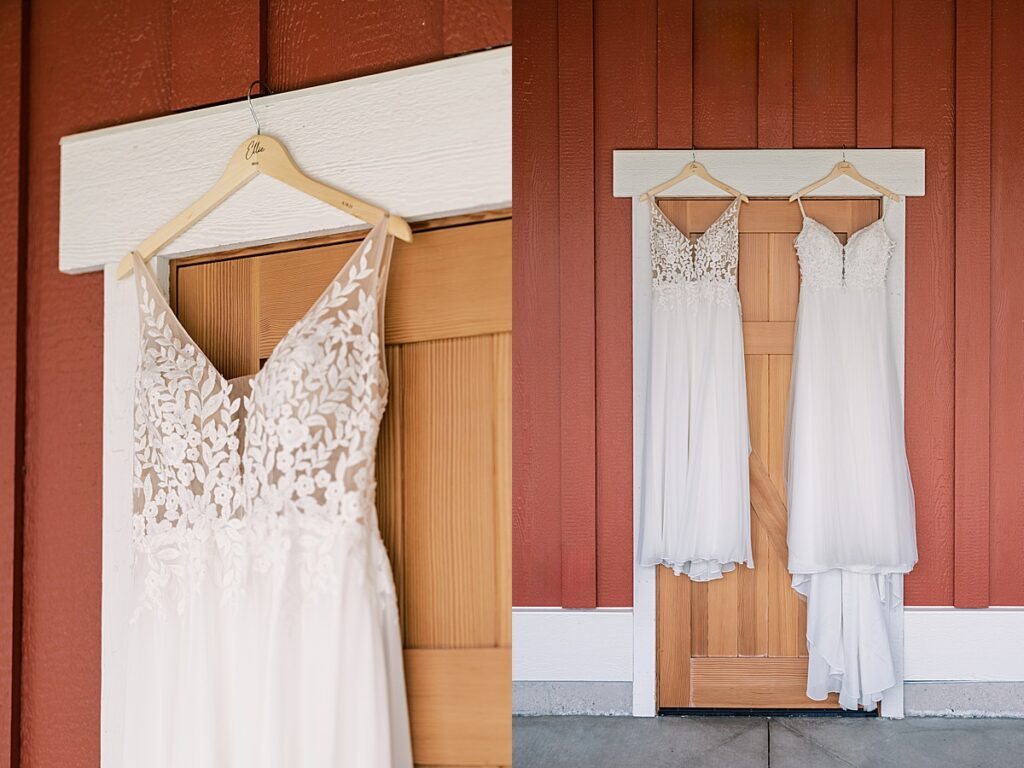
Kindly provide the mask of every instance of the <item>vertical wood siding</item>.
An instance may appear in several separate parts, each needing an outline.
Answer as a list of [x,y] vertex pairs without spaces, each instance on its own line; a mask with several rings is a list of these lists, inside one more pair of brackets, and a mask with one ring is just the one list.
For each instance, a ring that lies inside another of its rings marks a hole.
[[[4,186],[0,190],[0,252],[5,276],[0,294],[0,721],[0,766],[99,766],[102,389],[102,275],[67,276],[58,272],[59,138],[63,135],[240,98],[251,81],[262,76],[276,92],[438,59],[511,41],[511,0],[389,0],[372,3],[254,0],[207,3],[190,0],[147,0],[127,5],[111,0],[87,3],[41,0],[31,4],[5,3],[0,11],[0,88],[4,95],[3,125],[10,140],[0,158]],[[552,258],[551,290],[558,295],[558,261]],[[19,99],[28,107],[22,124]]]
[[[1019,126],[1024,122],[1024,5],[1012,0],[595,0],[525,1],[517,6],[514,55],[516,215],[515,415],[514,596],[516,605],[615,606],[631,604],[632,542],[630,236],[629,202],[611,198],[611,151],[618,148],[921,147],[927,149],[927,195],[907,202],[906,432],[917,501],[920,562],[906,582],[908,604],[972,606],[1024,604],[1024,387],[1024,252],[1019,217],[1024,198],[1012,169],[1023,160]],[[546,370],[560,377],[558,385],[542,378]],[[578,370],[592,359],[594,375]],[[584,161],[592,130],[592,155]]]

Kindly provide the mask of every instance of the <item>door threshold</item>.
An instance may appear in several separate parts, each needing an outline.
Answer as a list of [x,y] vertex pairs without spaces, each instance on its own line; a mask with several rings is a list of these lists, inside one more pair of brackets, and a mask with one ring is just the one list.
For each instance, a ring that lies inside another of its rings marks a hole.
[[878,716],[878,708],[872,711],[835,709],[775,708],[705,708],[663,707],[658,710],[658,716],[675,717],[694,716],[753,717],[851,717],[858,718]]

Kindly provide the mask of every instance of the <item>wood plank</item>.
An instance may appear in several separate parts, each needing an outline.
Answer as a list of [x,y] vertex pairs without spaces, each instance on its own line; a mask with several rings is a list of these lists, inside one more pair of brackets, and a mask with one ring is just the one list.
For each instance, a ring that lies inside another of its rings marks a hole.
[[1016,255],[1024,236],[1024,225],[1019,214],[1024,208],[1024,189],[1013,171],[1024,163],[1024,144],[1020,140],[1020,126],[1024,124],[1024,102],[1020,89],[1020,74],[1024,69],[1024,3],[1000,2],[995,5],[993,18],[992,157],[1000,159],[992,167],[992,207],[991,412],[999,415],[991,423],[990,517],[991,521],[990,603],[994,605],[1024,605],[1024,515],[1024,479],[1019,469],[1024,452],[1024,351],[1020,331],[1024,326],[1024,260]]
[[593,189],[594,177],[593,9],[591,0],[560,0],[558,33],[559,133],[559,260],[560,363],[561,581],[561,605],[567,608],[592,608],[597,606],[596,495],[595,328],[594,195],[580,195],[578,190]]
[[750,488],[752,508],[765,532],[775,554],[784,564],[788,563],[787,528],[787,509],[781,494],[770,475],[767,466],[755,451],[750,457]]
[[657,147],[662,148],[684,148],[693,146],[693,0],[660,0],[657,4],[657,65]]
[[496,631],[498,645],[511,647],[512,639],[511,613],[512,609],[512,554],[511,539],[512,517],[512,478],[511,445],[512,424],[511,387],[512,333],[503,333],[493,337],[495,396],[494,405],[494,488],[496,552],[495,560],[496,600]]
[[737,567],[739,580],[738,613],[738,638],[737,651],[740,656],[766,656],[768,652],[768,638],[769,610],[768,606],[769,584],[768,559],[770,555],[769,540],[767,528],[756,515],[752,515],[751,524],[751,540],[754,568]]
[[[798,616],[800,597],[791,589],[788,568],[788,554],[781,539],[778,520],[780,516],[779,508],[785,509],[784,442],[792,358],[788,355],[772,355],[769,359],[769,455],[763,465],[751,459],[752,482],[751,486],[752,502],[756,497],[755,508],[767,512],[761,520],[772,519],[776,520],[774,531],[770,526],[769,535],[773,556],[769,558],[769,656],[797,656],[806,642],[798,632]],[[771,494],[770,488],[778,495]]]
[[[740,568],[738,575],[740,579],[739,594],[739,632],[738,651],[741,656],[762,656],[768,653],[768,590],[769,580],[768,559],[770,555],[769,540],[767,528],[757,515],[752,502],[751,515],[751,542],[755,569]],[[750,435],[752,450],[751,460],[767,455],[769,434],[768,383],[768,355],[749,355],[745,356]]]
[[[596,331],[596,398],[598,606],[630,606],[633,598],[633,489],[632,294],[632,261],[624,256],[632,251],[631,204],[600,193],[595,200],[596,242],[595,257]],[[630,3],[602,3],[595,6],[595,98],[595,190],[612,189],[612,150],[621,147],[655,147],[657,141],[656,0],[640,0]]]
[[955,239],[955,322],[954,443],[955,453],[954,502],[954,606],[964,608],[980,608],[989,606],[990,505],[991,234],[991,68],[992,0],[976,0],[956,5],[956,30]]
[[244,88],[262,75],[262,41],[265,30],[260,0],[231,0],[213,3],[202,0],[171,0],[169,11],[173,64],[170,68],[171,109],[177,111],[239,99],[245,95]]
[[916,146],[925,148],[928,195],[908,201],[906,215],[906,408],[905,419],[907,448],[919,516],[917,522],[918,564],[905,580],[907,604],[948,605],[953,603],[954,331],[954,248],[955,238],[954,162],[955,19],[953,1],[905,0],[894,4],[894,92],[893,143],[897,146]]
[[691,657],[708,656],[708,623],[709,619],[708,590],[708,582],[690,582],[690,609]]
[[769,387],[769,358],[767,354],[749,354],[745,354],[745,372],[747,385],[748,415],[752,451],[762,457],[768,456],[769,436],[769,411],[768,407]]
[[513,234],[515,342],[513,346],[513,455],[514,477],[513,510],[513,597],[515,605],[561,605],[560,366],[559,264],[554,251],[559,240],[557,4],[544,2],[527,13],[514,14],[513,80],[513,139],[512,182],[517,214]]
[[769,235],[740,233],[740,256],[738,266],[738,287],[744,320],[750,322],[761,322],[769,320],[768,304],[769,294]]
[[443,13],[444,55],[449,56],[511,43],[512,37],[512,0],[443,0]]
[[404,651],[404,660],[414,758],[417,763],[445,765],[511,764],[511,648],[470,648],[455,650],[420,649]]
[[[26,331],[25,298],[27,205],[28,185],[22,182],[28,175],[26,121],[28,94],[23,93],[24,76],[29,65],[29,7],[23,3],[10,3],[0,6],[0,88],[7,102],[0,121],[7,138],[0,153],[0,165],[4,180],[0,192],[0,268],[6,278],[0,284],[0,458],[0,756],[0,765],[15,766],[19,765],[21,729],[20,714],[23,704],[21,685],[23,570],[23,540],[25,465],[25,359]],[[85,730],[95,726],[94,719],[80,726]]]
[[[443,5],[435,0],[404,0],[400,7],[393,3],[331,3],[323,6],[314,0],[301,0],[285,4],[269,3],[266,12],[267,77],[277,90],[284,91],[400,68],[444,58]],[[348,37],[348,45],[338,45],[342,35]]]
[[404,450],[403,399],[405,384],[402,366],[402,347],[395,345],[385,347],[386,363],[389,381],[389,401],[381,425],[377,448],[376,465],[376,503],[382,538],[387,548],[394,578],[401,622],[404,627],[405,603],[404,574],[405,549],[404,528],[404,479],[403,470]]
[[691,668],[691,706],[712,708],[723,707],[830,709],[838,707],[838,696],[834,693],[823,703],[806,698],[807,662],[802,659],[753,658],[747,659],[719,659],[710,657],[705,659],[694,659]]
[[695,146],[706,148],[754,148],[757,144],[758,120],[758,19],[757,0],[694,0],[693,7],[693,137]]
[[797,0],[794,13],[793,71],[794,97],[793,140],[795,147],[853,147],[856,143],[856,32],[856,0],[834,0],[824,3],[813,0]]
[[856,37],[857,47],[856,59],[857,73],[857,146],[864,148],[887,148],[892,146],[893,86],[893,31],[892,26],[893,0],[858,0],[856,9],[857,17]]
[[787,148],[793,146],[793,13],[792,0],[761,0],[758,4],[758,91],[757,108],[758,118],[757,147],[762,148]]
[[[510,287],[512,278],[511,219],[464,227],[431,231],[417,235],[415,244],[395,243],[386,299],[385,338],[391,344],[503,332],[511,330],[512,304]],[[259,358],[265,359],[291,327],[303,316],[359,245],[358,241],[318,248],[310,252],[273,254],[259,259]]]
[[657,707],[688,707],[689,695],[691,642],[690,621],[690,605],[691,583],[688,577],[675,575],[670,568],[657,567],[657,615],[660,619],[656,622],[657,644]]
[[260,369],[260,356],[258,343],[260,266],[257,260],[242,260],[210,263],[176,270],[175,311],[183,326],[215,368],[228,378],[254,374]]
[[709,656],[738,656],[738,630],[739,580],[735,570],[707,583],[708,618],[707,623],[707,652]]
[[404,449],[404,538],[417,544],[405,548],[405,647],[443,648],[497,645],[495,582],[480,575],[496,573],[494,414],[494,341],[490,336],[405,344],[402,358]]
[[793,345],[794,322],[743,322],[744,350],[749,354],[792,355]]
[[[769,258],[769,281],[771,288],[771,296],[769,304],[769,321],[784,321],[793,330],[791,324],[796,320],[800,284],[799,267],[793,237],[786,233],[770,235]],[[792,343],[787,352],[792,353]],[[779,323],[773,322],[773,327]],[[790,332],[791,343],[793,337]]]

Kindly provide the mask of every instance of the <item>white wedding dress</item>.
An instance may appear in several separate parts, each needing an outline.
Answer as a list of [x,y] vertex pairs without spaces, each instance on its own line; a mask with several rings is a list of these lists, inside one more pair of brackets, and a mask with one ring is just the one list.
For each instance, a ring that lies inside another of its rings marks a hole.
[[749,456],[750,449],[741,312],[737,286],[739,198],[735,200],[707,230],[693,241],[668,220],[654,200],[651,205],[652,298],[650,348],[638,555],[640,566],[665,565],[697,582],[717,579],[740,563],[753,567],[750,537]]
[[802,229],[795,241],[802,278],[796,325],[787,438],[788,547],[793,587],[807,598],[808,697],[823,701],[831,690],[839,693],[841,707],[873,709],[885,690],[896,684],[888,616],[902,606],[902,581],[897,575],[908,573],[917,561],[914,498],[904,444],[903,409],[896,360],[888,325],[886,278],[894,243],[885,231],[884,217],[851,235],[845,247],[830,229],[805,214]]
[[306,315],[288,332],[256,375],[227,381],[213,366],[178,323],[145,264],[136,255],[134,265],[140,302],[141,342],[136,390],[132,583],[135,599],[129,634],[123,766],[154,768],[357,768],[412,765],[396,600],[389,561],[378,528],[375,506],[375,446],[388,390],[382,355],[383,303],[391,245],[386,220],[378,223]]

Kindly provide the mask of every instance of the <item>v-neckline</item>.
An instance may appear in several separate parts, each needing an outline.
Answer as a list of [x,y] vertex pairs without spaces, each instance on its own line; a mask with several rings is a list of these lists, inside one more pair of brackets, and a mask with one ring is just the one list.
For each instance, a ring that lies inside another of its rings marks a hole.
[[737,206],[740,198],[736,197],[700,235],[692,239],[674,224],[661,209],[656,198],[651,200],[652,209],[656,211],[674,232],[687,243],[689,250],[693,251],[710,232],[723,222],[734,206]]
[[197,356],[213,371],[218,381],[229,395],[236,382],[248,381],[251,392],[258,377],[270,364],[277,354],[283,343],[295,330],[303,326],[342,275],[348,271],[356,256],[373,244],[382,225],[386,225],[389,217],[385,216],[366,233],[352,253],[302,316],[282,335],[266,358],[262,367],[253,374],[228,378],[216,367],[205,352],[194,340],[171,307],[148,265],[137,253],[133,252],[135,270],[141,270],[164,310],[164,315],[171,318],[173,323],[187,342],[195,348]]

